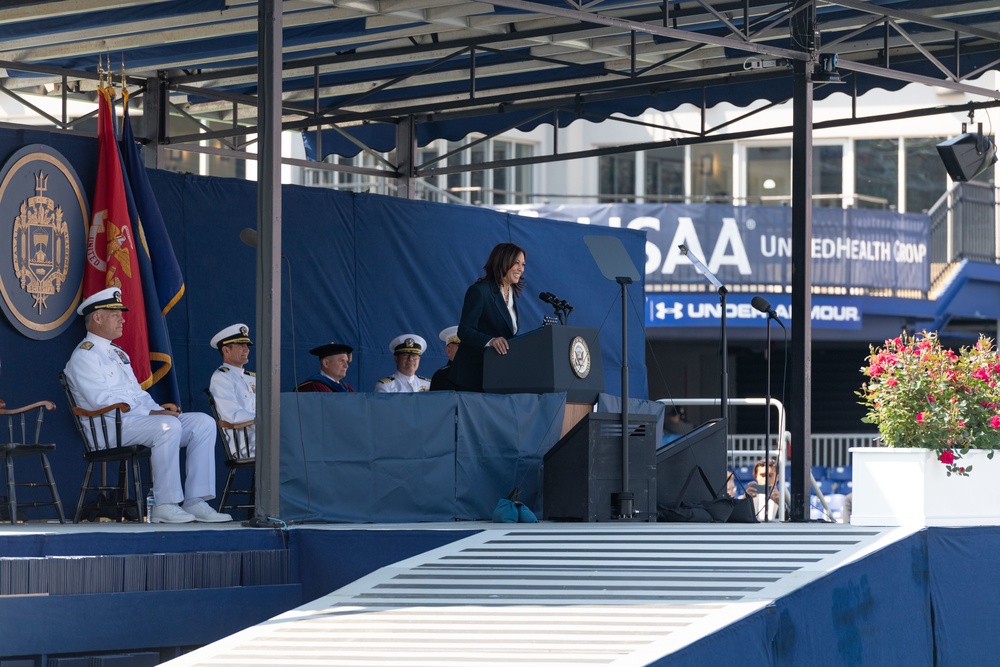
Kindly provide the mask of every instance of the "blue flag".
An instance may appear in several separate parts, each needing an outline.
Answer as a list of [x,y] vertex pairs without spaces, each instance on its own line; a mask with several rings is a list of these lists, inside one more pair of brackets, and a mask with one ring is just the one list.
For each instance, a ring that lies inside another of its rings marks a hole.
[[144,296],[153,385],[164,379],[158,386],[158,400],[179,403],[179,391],[176,375],[173,371],[172,354],[165,316],[184,294],[184,282],[160,211],[151,188],[133,133],[127,108],[127,93],[123,107],[122,134],[120,148],[129,213],[138,237],[138,258]]

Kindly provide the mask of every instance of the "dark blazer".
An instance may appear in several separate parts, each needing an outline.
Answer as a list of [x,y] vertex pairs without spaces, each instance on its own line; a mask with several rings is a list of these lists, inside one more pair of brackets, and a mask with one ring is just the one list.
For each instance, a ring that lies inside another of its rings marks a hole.
[[[458,333],[461,343],[451,366],[450,378],[460,390],[471,391],[483,391],[483,356],[487,343],[494,337],[512,338],[514,334],[512,321],[499,286],[495,283],[480,281],[469,287],[466,293],[459,325]],[[520,317],[515,298],[514,309],[520,322]]]

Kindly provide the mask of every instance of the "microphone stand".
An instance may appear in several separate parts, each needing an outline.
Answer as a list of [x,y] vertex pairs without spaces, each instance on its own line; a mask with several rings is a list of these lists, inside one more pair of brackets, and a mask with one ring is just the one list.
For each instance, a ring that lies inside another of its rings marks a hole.
[[[771,405],[771,333],[770,326],[771,316],[769,313],[766,322],[766,376],[765,399],[766,412],[765,419],[765,483],[764,488],[765,492],[763,505],[764,509],[763,516],[763,521],[768,522],[769,485],[773,493],[773,487],[769,483],[770,455],[771,429],[770,413]],[[778,471],[775,469],[776,481]]]
[[705,276],[708,280],[718,291],[721,307],[721,317],[720,321],[721,329],[721,393],[720,397],[721,415],[723,420],[727,447],[730,451],[729,456],[729,464],[731,468],[735,469],[734,457],[730,447],[728,438],[729,424],[728,420],[729,404],[728,373],[728,353],[727,330],[726,297],[728,290],[723,284],[698,257],[691,253],[686,245],[682,244],[678,246],[682,254],[686,256],[693,264],[697,272]]

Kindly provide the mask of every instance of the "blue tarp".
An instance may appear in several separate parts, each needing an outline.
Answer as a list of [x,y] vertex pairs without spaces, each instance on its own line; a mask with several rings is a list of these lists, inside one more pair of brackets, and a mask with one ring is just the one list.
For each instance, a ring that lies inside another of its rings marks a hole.
[[520,486],[522,502],[541,512],[542,457],[560,437],[566,394],[470,394],[447,391],[424,394],[281,394],[281,514],[287,521],[368,522],[408,522],[466,520],[488,520],[498,500]]

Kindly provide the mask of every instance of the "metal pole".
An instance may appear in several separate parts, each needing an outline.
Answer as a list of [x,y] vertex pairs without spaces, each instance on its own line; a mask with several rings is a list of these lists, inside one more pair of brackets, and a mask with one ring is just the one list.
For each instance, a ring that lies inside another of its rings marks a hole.
[[[795,522],[809,522],[809,503],[811,475],[811,273],[812,205],[813,61],[812,57],[806,61],[796,60],[793,64],[792,209],[792,250],[791,299],[792,313],[790,354],[793,361],[790,381],[789,428],[791,435],[791,485],[792,489],[791,520]],[[801,19],[791,22],[792,41],[804,50],[812,50],[815,21],[815,3],[810,0],[795,0],[795,10],[801,9]]]
[[630,492],[629,467],[629,432],[628,428],[629,402],[628,350],[627,337],[627,285],[633,281],[627,277],[617,277],[616,281],[621,285],[622,309],[622,364],[621,377],[622,389],[621,393],[622,463],[622,490],[618,495],[618,506],[619,518],[632,518],[634,514],[634,494]]
[[280,425],[281,259],[281,183],[280,179],[281,119],[282,24],[281,3],[274,0],[260,0],[258,7],[258,81],[259,99],[258,138],[257,225],[258,235],[257,254],[256,310],[258,390],[255,426],[257,435],[254,525],[268,525],[279,517]]

